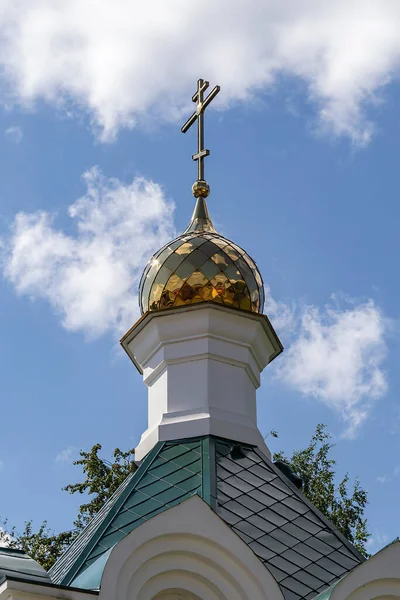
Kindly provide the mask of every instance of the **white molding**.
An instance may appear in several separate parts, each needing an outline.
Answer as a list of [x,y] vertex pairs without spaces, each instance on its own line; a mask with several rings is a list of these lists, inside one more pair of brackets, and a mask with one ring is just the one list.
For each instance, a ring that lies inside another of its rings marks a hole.
[[[223,341],[228,343],[232,343],[233,339],[223,336],[217,336],[210,333],[205,334],[193,335],[174,339],[174,340],[167,342],[160,342],[154,349],[150,351],[148,355],[142,358],[142,361],[145,363],[149,362],[158,351],[164,347],[168,345],[178,344],[182,342],[202,340],[200,339]],[[237,340],[234,340],[234,345],[241,346],[250,352],[258,367],[261,371],[264,367],[260,360],[259,360],[257,355],[254,351],[251,344],[238,342]]]
[[162,360],[154,370],[147,376],[143,378],[144,381],[147,386],[151,385],[164,371],[168,365],[189,363],[191,362],[205,360],[213,360],[219,362],[236,366],[244,369],[251,380],[256,390],[260,385],[260,378],[255,376],[254,372],[247,363],[241,361],[219,356],[214,353],[202,353],[195,356],[191,356],[180,358]]
[[149,321],[168,315],[177,315],[183,312],[188,312],[201,310],[211,308],[217,311],[230,312],[245,316],[249,319],[258,320],[264,328],[267,336],[274,350],[274,352],[270,359],[270,362],[276,358],[284,349],[271,323],[266,315],[248,312],[209,302],[204,302],[191,305],[187,305],[180,307],[175,307],[146,313],[134,324],[120,340],[122,346],[141,374],[141,366],[136,362],[135,357],[132,353],[129,348],[130,341],[146,326]]
[[98,594],[89,591],[87,592],[67,587],[48,584],[44,585],[39,582],[22,581],[17,579],[9,578],[4,581],[0,586],[0,600],[5,600],[9,599],[16,600],[48,600],[52,598],[59,600],[93,600],[98,597]]

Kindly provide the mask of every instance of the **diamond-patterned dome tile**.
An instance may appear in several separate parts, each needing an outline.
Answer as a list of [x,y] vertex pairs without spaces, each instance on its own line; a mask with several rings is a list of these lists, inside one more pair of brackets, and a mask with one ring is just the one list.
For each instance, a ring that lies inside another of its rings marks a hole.
[[169,243],[154,256],[145,269],[140,284],[140,295],[142,312],[197,302],[211,301],[255,312],[259,312],[264,300],[262,279],[254,262],[241,248],[211,230],[209,234],[203,231],[199,233],[187,233]]

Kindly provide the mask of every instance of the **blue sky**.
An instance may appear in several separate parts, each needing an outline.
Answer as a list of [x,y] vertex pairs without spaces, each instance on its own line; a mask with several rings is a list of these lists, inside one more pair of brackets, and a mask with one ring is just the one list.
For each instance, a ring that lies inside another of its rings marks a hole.
[[136,291],[141,272],[152,252],[185,227],[195,204],[190,190],[197,173],[190,155],[197,149],[194,131],[182,136],[180,127],[192,110],[189,102],[199,76],[223,87],[214,107],[207,113],[206,142],[212,153],[206,162],[206,176],[211,186],[209,210],[219,231],[245,248],[258,263],[267,288],[266,311],[280,336],[286,351],[264,373],[258,399],[260,431],[278,430],[280,439],[271,441],[271,449],[289,452],[308,443],[317,422],[326,423],[333,436],[339,473],[358,477],[369,493],[368,513],[372,552],[399,534],[396,503],[400,483],[399,328],[398,227],[400,212],[397,189],[400,149],[399,86],[398,81],[400,11],[396,2],[334,2],[322,12],[317,1],[301,0],[284,10],[279,2],[252,3],[237,1],[228,12],[208,1],[202,7],[207,17],[201,50],[192,39],[199,8],[173,0],[163,4],[153,0],[145,8],[134,2],[101,0],[92,15],[93,3],[62,2],[56,7],[47,0],[35,6],[23,1],[18,12],[8,0],[0,19],[0,28],[14,35],[1,37],[0,142],[1,156],[0,203],[2,335],[0,339],[2,419],[0,463],[3,490],[0,516],[21,528],[27,518],[38,524],[45,518],[56,531],[70,527],[80,500],[61,491],[61,486],[79,479],[78,469],[70,464],[80,451],[100,442],[107,457],[114,447],[134,447],[146,425],[146,391],[138,373],[119,348],[118,340],[138,316]]

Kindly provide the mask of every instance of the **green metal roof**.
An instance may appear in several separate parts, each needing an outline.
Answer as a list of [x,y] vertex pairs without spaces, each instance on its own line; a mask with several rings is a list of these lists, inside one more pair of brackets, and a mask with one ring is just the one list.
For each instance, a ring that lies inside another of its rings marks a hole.
[[[209,437],[187,441],[158,443],[145,459],[137,471],[128,477],[114,495],[50,571],[52,581],[57,584],[80,586],[91,589],[99,586],[104,564],[102,558],[117,543],[142,523],[195,494],[199,495],[211,505],[210,492]],[[85,571],[90,569],[90,573],[84,576]]]
[[50,583],[51,581],[49,574],[34,560],[27,555],[23,550],[13,549],[5,547],[0,547],[0,580],[7,577],[17,577],[29,581],[43,582]]
[[119,489],[50,571],[53,583],[88,589],[98,589],[105,564],[113,547],[140,524],[195,494],[199,495],[233,530],[248,545],[277,581],[286,600],[310,600],[330,586],[364,560],[352,546],[265,455],[255,447],[208,436],[196,439],[159,443],[149,454],[135,473],[129,476]]
[[340,580],[338,580],[332,585],[316,596],[313,600],[329,600],[333,592]]

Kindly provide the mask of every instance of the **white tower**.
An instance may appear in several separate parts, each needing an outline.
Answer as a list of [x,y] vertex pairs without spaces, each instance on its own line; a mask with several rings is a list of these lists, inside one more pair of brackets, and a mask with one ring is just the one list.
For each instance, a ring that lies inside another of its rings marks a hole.
[[182,128],[184,132],[197,120],[198,124],[198,152],[192,158],[198,161],[198,179],[192,190],[197,200],[192,219],[183,234],[163,247],[152,257],[144,271],[140,285],[140,305],[143,317],[121,339],[121,344],[140,372],[148,389],[148,428],[144,433],[136,450],[136,459],[140,460],[160,441],[176,440],[206,435],[213,435],[258,446],[270,454],[256,425],[256,389],[260,386],[260,373],[282,350],[282,345],[266,315],[262,314],[264,302],[264,290],[261,276],[255,263],[242,248],[217,233],[210,218],[206,203],[210,188],[205,181],[203,160],[210,152],[204,148],[203,116],[205,108],[220,89],[216,87],[205,100],[203,94],[209,84],[199,79],[197,93],[192,97],[198,108]]

